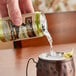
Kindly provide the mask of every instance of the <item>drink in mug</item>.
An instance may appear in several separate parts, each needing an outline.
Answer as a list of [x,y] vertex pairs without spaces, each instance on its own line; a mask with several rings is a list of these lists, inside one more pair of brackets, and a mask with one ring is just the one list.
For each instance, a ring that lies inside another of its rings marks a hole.
[[37,37],[42,37],[44,35],[43,30],[44,32],[46,28],[47,30],[47,24],[45,15],[39,12],[34,12],[36,13],[31,13],[24,15],[22,15],[22,25],[20,26],[15,26],[12,22],[9,17],[3,18],[0,19],[0,40],[4,42],[8,41],[12,41],[13,40],[14,41],[26,39]]
[[32,58],[29,59],[27,63],[26,70],[26,76],[30,76],[28,74],[28,69],[30,60],[33,60],[34,63],[36,63],[36,67],[37,71],[36,69],[37,75],[38,76],[75,76],[75,67],[73,57],[73,51],[69,52],[55,52],[54,51],[55,55],[50,54],[50,55],[47,53],[51,53],[53,52],[44,53],[40,54],[38,58],[38,62],[37,62]]
[[[73,56],[69,54],[67,55],[62,52],[56,52],[56,55],[55,56],[48,55],[48,53],[44,53],[39,56],[39,59],[37,64],[37,76],[75,76],[75,66],[74,66]],[[64,54],[64,55],[63,54]],[[65,56],[64,56],[65,55]],[[70,55],[70,56],[69,55]]]

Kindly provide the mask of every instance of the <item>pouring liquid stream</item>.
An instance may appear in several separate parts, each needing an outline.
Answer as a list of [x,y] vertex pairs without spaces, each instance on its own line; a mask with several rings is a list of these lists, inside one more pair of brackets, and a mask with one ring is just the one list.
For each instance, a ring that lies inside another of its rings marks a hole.
[[51,36],[49,32],[47,31],[49,30],[45,30],[44,33],[44,34],[46,37],[49,43],[50,47],[50,54],[49,52],[48,56],[56,56],[56,54],[53,50],[53,46],[52,43],[53,41]]

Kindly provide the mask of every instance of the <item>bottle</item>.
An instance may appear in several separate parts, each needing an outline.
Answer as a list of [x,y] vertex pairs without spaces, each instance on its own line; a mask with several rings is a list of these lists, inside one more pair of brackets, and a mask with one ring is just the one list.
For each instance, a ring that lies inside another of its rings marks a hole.
[[15,26],[12,22],[9,17],[3,18],[0,19],[0,40],[4,42],[9,41],[16,41],[20,40],[33,38],[37,37],[41,37],[45,35],[44,34],[43,31],[44,33],[45,29],[47,29],[47,23],[46,18],[44,14],[40,12],[36,12],[34,13],[29,13],[25,15],[22,15],[22,22],[21,26]]

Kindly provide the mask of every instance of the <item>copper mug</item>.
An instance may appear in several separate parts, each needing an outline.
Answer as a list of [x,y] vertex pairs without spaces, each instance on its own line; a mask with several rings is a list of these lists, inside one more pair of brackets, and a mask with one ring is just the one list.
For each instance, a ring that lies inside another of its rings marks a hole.
[[[52,60],[54,59],[49,59],[42,56],[43,55],[47,55],[47,53],[43,54],[42,53],[39,57],[38,62],[34,62],[36,61],[32,58],[29,59],[28,64],[30,60],[33,60],[34,63],[36,63],[37,72],[37,76],[75,76],[75,69],[73,57],[68,58],[64,59],[60,59],[54,60],[56,59]],[[26,72],[26,76],[28,76],[28,65],[27,63]]]

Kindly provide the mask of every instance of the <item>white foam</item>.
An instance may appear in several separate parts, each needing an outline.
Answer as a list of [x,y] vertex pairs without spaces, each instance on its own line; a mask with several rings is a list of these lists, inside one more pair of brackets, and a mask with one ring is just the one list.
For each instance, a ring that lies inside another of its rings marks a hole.
[[57,54],[54,56],[52,56],[48,53],[44,53],[40,55],[39,54],[39,58],[45,60],[62,60],[66,59],[66,57],[65,59],[61,53]]

